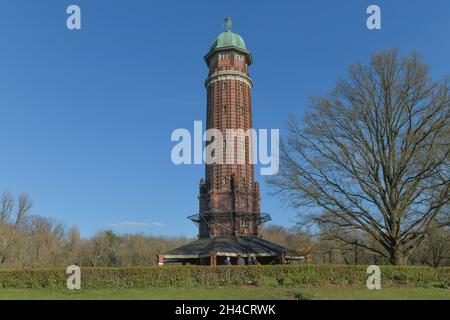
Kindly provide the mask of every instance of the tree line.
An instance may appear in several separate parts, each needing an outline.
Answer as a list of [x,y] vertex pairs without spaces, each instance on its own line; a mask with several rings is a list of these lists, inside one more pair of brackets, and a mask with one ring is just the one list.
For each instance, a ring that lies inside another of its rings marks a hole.
[[[72,264],[89,267],[142,266],[154,265],[156,255],[170,250],[194,240],[186,237],[167,237],[138,234],[117,234],[111,230],[100,231],[91,237],[81,237],[77,227],[67,227],[58,220],[31,214],[32,202],[28,196],[23,194],[16,198],[4,191],[0,199],[0,269],[66,267]],[[357,231],[350,234],[337,234],[341,232],[332,224],[322,226],[318,232],[307,232],[298,227],[288,229],[282,226],[271,225],[262,229],[262,238],[292,249],[294,255],[312,255],[314,263],[325,264],[386,264],[390,261],[360,246],[374,240]],[[450,231],[442,228],[429,236],[410,256],[409,263],[415,265],[450,266]],[[347,237],[347,241],[341,241],[341,237]]]
[[101,231],[90,237],[85,238],[80,236],[79,230],[75,227],[68,228],[61,222],[55,219],[30,214],[33,201],[25,194],[19,195],[16,200],[10,193],[5,192],[1,195],[0,204],[0,268],[30,268],[53,267],[66,267],[72,264],[89,267],[124,266],[142,266],[154,264],[156,254],[164,252],[193,240],[186,237],[174,237],[150,236],[142,234],[131,234],[119,235],[110,230]]

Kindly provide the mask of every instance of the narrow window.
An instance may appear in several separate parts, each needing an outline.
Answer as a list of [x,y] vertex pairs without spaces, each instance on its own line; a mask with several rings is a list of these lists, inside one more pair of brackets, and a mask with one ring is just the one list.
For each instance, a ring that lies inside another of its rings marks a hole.
[[242,224],[244,227],[248,227],[248,218],[249,217],[245,216],[244,215]]

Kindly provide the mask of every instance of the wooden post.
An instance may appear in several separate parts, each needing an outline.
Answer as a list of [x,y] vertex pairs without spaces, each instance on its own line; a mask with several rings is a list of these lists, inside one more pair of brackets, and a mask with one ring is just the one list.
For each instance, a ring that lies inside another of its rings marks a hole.
[[210,254],[210,266],[212,267],[216,267],[217,265],[217,255],[215,251],[212,251]]
[[285,264],[285,254],[286,253],[282,252],[279,257],[280,263],[281,264]]
[[156,257],[156,265],[161,266],[165,265],[164,264],[164,255],[160,254],[159,253]]

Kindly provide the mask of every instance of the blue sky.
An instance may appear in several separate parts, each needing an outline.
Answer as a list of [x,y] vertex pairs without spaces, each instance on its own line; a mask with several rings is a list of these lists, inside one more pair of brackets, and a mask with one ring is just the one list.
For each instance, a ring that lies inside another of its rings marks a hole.
[[[207,74],[203,58],[214,38],[222,31],[224,18],[229,14],[233,19],[233,31],[242,35],[255,60],[250,70],[255,85],[253,91],[254,128],[283,128],[289,112],[301,116],[308,108],[308,94],[327,93],[352,62],[367,62],[373,52],[398,47],[402,54],[421,51],[435,78],[441,78],[450,71],[450,2],[445,0],[423,1],[311,1],[124,1],[78,0],[6,1],[0,2],[0,144],[0,191],[27,192],[34,199],[33,213],[63,220],[68,226],[77,225],[84,236],[109,227],[118,232],[144,232],[148,234],[194,236],[198,230],[186,217],[198,210],[198,182],[204,172],[201,165],[176,166],[170,161],[171,133],[176,128],[193,128],[193,120],[205,120],[205,92],[203,84]],[[291,227],[296,213],[271,195],[261,176],[256,178],[262,183],[262,210],[271,213],[274,223]],[[80,5],[82,12],[82,31],[66,30],[66,7],[71,4]],[[382,30],[371,31],[366,28],[366,9],[369,4],[378,4],[382,11]]]

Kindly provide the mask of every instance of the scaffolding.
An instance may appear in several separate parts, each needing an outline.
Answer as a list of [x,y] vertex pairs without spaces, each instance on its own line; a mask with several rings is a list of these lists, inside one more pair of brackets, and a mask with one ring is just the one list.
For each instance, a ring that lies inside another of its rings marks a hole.
[[199,213],[188,216],[188,219],[195,223],[198,227],[201,221],[204,221],[209,227],[211,223],[234,223],[236,220],[236,218],[245,218],[249,220],[253,218],[254,222],[256,222],[261,225],[272,220],[270,214],[266,213],[253,212],[245,211],[225,211],[221,212],[213,211],[209,211],[207,212]]

